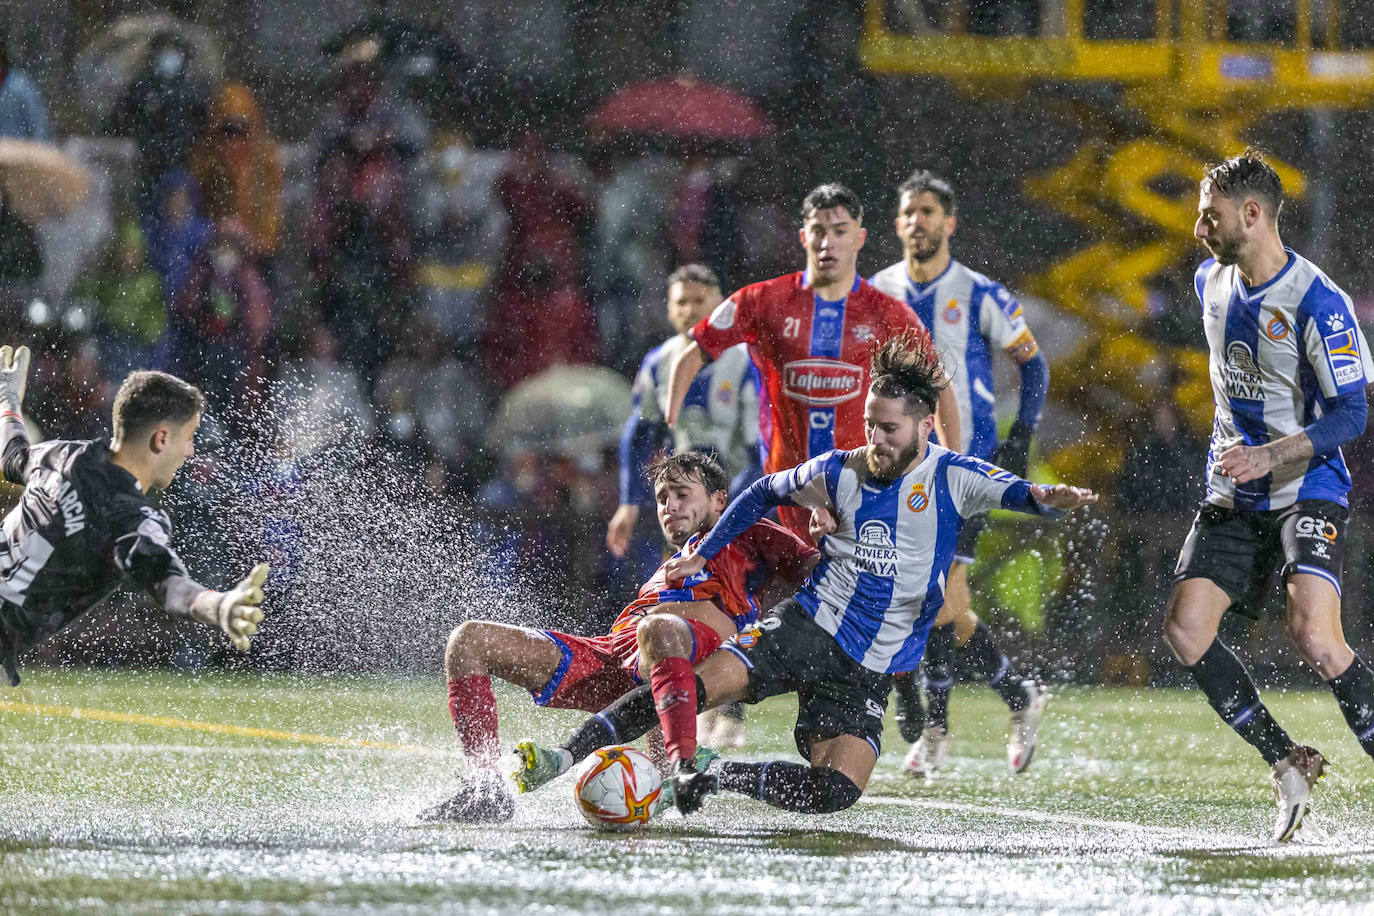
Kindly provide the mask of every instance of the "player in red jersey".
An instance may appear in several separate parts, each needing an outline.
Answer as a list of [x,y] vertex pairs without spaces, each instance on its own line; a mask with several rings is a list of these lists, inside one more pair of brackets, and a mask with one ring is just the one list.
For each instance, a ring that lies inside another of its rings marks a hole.
[[[641,674],[663,658],[680,658],[690,665],[706,659],[721,643],[758,619],[758,609],[752,594],[774,575],[798,585],[806,579],[820,554],[783,527],[765,522],[754,525],[735,543],[740,549],[719,554],[704,571],[685,580],[666,581],[662,566],[640,589],[638,596],[624,609],[608,633],[593,638],[481,620],[465,621],[450,634],[444,659],[450,712],[466,755],[476,771],[452,797],[424,811],[421,819],[492,822],[508,820],[514,813],[513,797],[498,769],[497,707],[491,683],[492,675],[529,690],[536,705],[596,712],[642,683]],[[714,459],[696,451],[660,459],[648,468],[664,537],[680,551],[694,545],[714,524],[726,506],[730,478]]]
[[[857,273],[857,257],[868,235],[862,224],[863,209],[856,195],[840,184],[824,184],[811,191],[803,201],[800,240],[807,257],[807,270],[746,286],[730,296],[690,331],[695,342],[680,355],[672,371],[668,423],[673,425],[693,378],[706,363],[738,343],[746,343],[762,378],[759,410],[764,473],[782,471],[835,448],[857,448],[866,444],[862,405],[869,386],[869,359],[873,346],[912,331],[925,347],[934,350],[928,331],[908,306],[867,284]],[[945,385],[935,412],[940,443],[957,450],[960,439],[958,404],[951,387]],[[779,519],[802,538],[808,538],[809,513],[792,507],[780,507]]]

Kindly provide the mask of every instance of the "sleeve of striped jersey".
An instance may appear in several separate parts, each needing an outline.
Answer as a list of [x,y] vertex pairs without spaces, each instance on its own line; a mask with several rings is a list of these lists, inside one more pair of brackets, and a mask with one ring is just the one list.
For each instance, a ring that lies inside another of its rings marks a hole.
[[1204,288],[1209,275],[1216,262],[1214,258],[1208,258],[1199,266],[1195,273],[1194,280],[1194,288],[1199,301],[1200,307],[1205,305],[1204,298]]
[[1025,319],[1022,306],[1002,284],[992,283],[986,290],[979,316],[981,333],[999,349],[1006,351],[1013,351],[1018,363],[1028,361],[1039,349]]
[[758,340],[757,327],[759,317],[757,313],[757,298],[748,286],[737,291],[718,305],[712,313],[694,326],[691,332],[692,337],[704,354],[712,360],[731,347],[741,343],[754,343]]
[[791,505],[809,508],[833,508],[830,493],[834,491],[834,481],[843,465],[844,452],[832,450],[792,469],[764,476],[744,490],[729,506],[697,550],[697,554],[709,560],[774,507],[782,505]]
[[1030,483],[1008,471],[982,460],[962,455],[957,455],[950,458],[947,468],[947,475],[951,496],[961,517],[968,518],[995,509],[1003,509],[1052,518],[1062,517],[1065,513],[1042,505],[1032,495]]
[[1314,372],[1324,396],[1329,399],[1348,392],[1361,391],[1374,379],[1374,367],[1371,363],[1368,345],[1354,316],[1349,301],[1343,294],[1318,279],[1301,302],[1297,315],[1298,325],[1302,331],[1306,359]]
[[649,491],[645,471],[655,445],[660,439],[665,428],[657,400],[657,392],[651,367],[647,357],[636,378],[632,391],[632,410],[622,430],[619,449],[620,466],[619,489],[620,503],[624,505],[638,505],[649,500]]

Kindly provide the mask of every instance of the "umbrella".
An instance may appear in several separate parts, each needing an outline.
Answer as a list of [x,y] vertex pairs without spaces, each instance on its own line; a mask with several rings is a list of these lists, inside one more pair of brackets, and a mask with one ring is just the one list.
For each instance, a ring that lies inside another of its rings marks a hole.
[[618,441],[620,430],[631,409],[631,387],[623,376],[609,368],[590,366],[558,366],[546,370],[516,385],[501,400],[487,438],[491,448],[507,452],[525,450],[573,455],[598,453]]
[[717,140],[752,139],[770,136],[775,131],[771,121],[749,98],[724,88],[698,82],[687,76],[635,84],[612,95],[588,119],[588,129],[600,134],[631,133],[686,139]]
[[153,38],[160,35],[174,35],[188,50],[188,76],[208,84],[219,83],[224,71],[223,55],[218,41],[210,31],[163,13],[123,17],[114,23],[78,55],[74,63],[74,74],[82,104],[93,114],[102,116],[112,108],[121,96],[124,89],[140,72]]
[[32,223],[62,216],[80,203],[88,193],[90,182],[89,173],[77,160],[49,144],[17,139],[0,139],[0,187],[10,208],[26,221]]

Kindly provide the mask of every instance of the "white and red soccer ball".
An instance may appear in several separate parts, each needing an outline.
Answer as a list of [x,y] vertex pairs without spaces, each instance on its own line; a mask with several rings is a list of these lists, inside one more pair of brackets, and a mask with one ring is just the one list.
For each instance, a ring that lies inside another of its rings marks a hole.
[[661,774],[647,755],[628,746],[613,746],[597,750],[585,761],[577,775],[574,787],[575,801],[583,817],[595,828],[616,831],[634,831],[646,825],[659,803],[663,787]]

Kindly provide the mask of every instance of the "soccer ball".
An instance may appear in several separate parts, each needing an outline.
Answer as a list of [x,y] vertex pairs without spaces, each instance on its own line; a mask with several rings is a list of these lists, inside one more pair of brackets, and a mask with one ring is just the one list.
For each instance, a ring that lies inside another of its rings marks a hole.
[[577,776],[574,788],[575,800],[582,815],[594,828],[615,831],[634,831],[647,824],[659,801],[662,790],[662,778],[657,768],[644,753],[625,745],[599,749],[586,760]]

